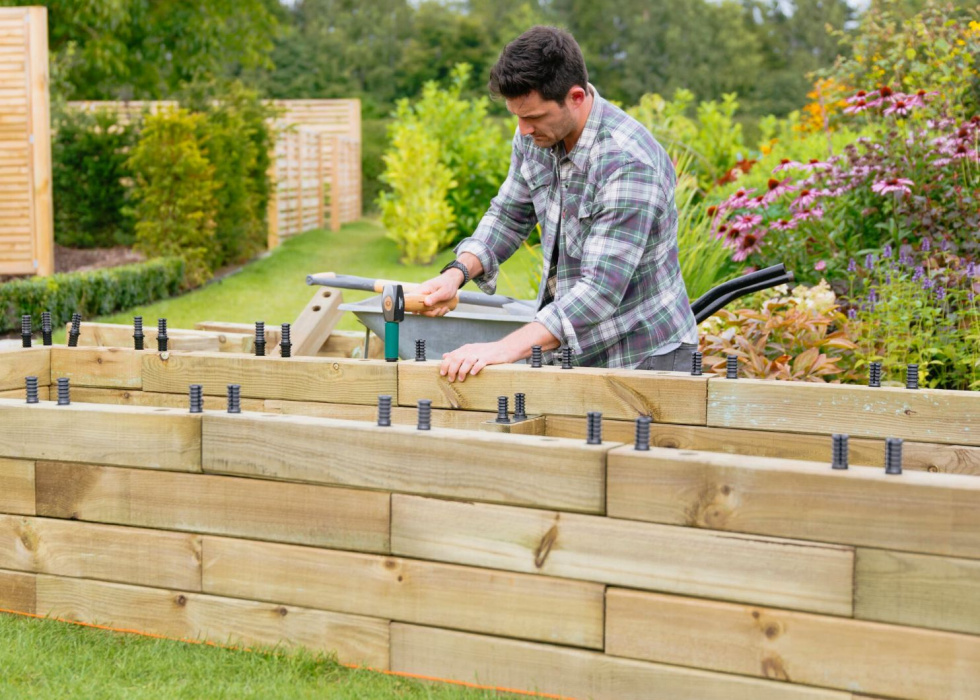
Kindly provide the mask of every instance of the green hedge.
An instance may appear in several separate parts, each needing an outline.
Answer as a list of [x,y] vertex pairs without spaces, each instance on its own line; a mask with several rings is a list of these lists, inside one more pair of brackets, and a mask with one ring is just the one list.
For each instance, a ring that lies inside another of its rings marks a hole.
[[85,319],[112,313],[173,296],[181,289],[185,267],[183,260],[176,258],[160,258],[141,263],[84,272],[56,274],[49,277],[34,277],[0,284],[0,333],[20,329],[22,314],[32,314],[35,329],[40,329],[41,313],[48,310],[52,316],[52,324],[56,329],[71,320],[72,313],[79,312]]

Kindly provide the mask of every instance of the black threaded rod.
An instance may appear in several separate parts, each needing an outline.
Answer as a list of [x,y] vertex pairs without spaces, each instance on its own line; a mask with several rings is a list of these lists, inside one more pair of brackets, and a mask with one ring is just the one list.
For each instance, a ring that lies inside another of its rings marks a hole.
[[264,322],[258,320],[255,324],[255,339],[254,344],[255,356],[265,356],[266,341],[264,323]]
[[531,364],[531,368],[538,368],[542,367],[543,354],[542,351],[542,346],[538,345],[532,345]]
[[692,364],[691,375],[696,376],[702,376],[703,372],[703,354],[699,351],[696,350],[692,352]]
[[843,470],[848,469],[849,451],[849,436],[845,434],[832,434],[832,469]]
[[70,387],[69,378],[57,378],[57,406],[70,405]]
[[522,421],[527,419],[525,402],[527,396],[523,393],[515,393],[515,410],[513,416],[513,421]]
[[635,436],[635,450],[642,451],[649,451],[650,447],[650,436],[652,419],[648,416],[641,416],[636,419]]
[[135,316],[133,320],[134,330],[133,339],[134,337],[134,350],[144,350],[144,341],[145,337],[143,329],[143,320],[142,316]]
[[81,313],[72,313],[71,326],[68,339],[68,347],[77,347],[80,331]]
[[738,359],[736,355],[728,355],[726,363],[726,379],[738,379]]
[[233,384],[229,384],[227,387],[227,413],[241,413],[240,394],[241,385]]
[[167,352],[168,348],[167,322],[167,318],[158,318],[158,335],[157,339],[158,343],[158,352]]
[[509,401],[508,396],[498,396],[497,401],[497,416],[495,422],[502,424],[508,424],[512,422],[508,416],[509,411],[508,406]]
[[280,345],[281,357],[286,358],[291,357],[291,328],[289,323],[283,323],[281,326],[281,338]]
[[572,350],[568,345],[561,347],[561,369],[572,369]]
[[909,389],[914,390],[919,388],[919,368],[918,364],[910,364],[907,366],[906,381],[906,388]]
[[30,348],[32,345],[32,319],[31,315],[22,315],[22,327],[21,331],[22,341],[23,348]]
[[203,413],[203,387],[199,384],[193,384],[189,386],[189,413]]
[[387,427],[391,426],[392,400],[392,396],[388,395],[379,395],[378,400],[378,413],[377,424],[378,426]]
[[867,386],[877,388],[881,387],[882,362],[871,362],[869,366],[869,382]]
[[415,344],[415,362],[426,362],[426,341],[423,339],[416,339]]
[[38,376],[29,376],[25,378],[26,386],[26,403],[31,404],[35,404],[39,403],[38,382]]
[[601,432],[601,422],[602,414],[599,412],[587,412],[587,444],[594,445],[598,445],[602,443]]
[[420,399],[417,404],[418,410],[418,417],[417,430],[431,430],[431,400],[425,399]]
[[43,346],[52,346],[52,324],[50,312],[46,311],[42,313],[42,330]]
[[885,474],[898,475],[902,473],[902,450],[903,440],[899,438],[886,438],[885,445]]

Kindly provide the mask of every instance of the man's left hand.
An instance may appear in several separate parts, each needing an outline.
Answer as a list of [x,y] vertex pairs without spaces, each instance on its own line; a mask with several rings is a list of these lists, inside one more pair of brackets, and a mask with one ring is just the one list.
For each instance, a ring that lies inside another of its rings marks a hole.
[[458,378],[460,382],[464,382],[466,377],[478,374],[487,365],[511,363],[521,359],[522,354],[510,346],[505,340],[495,342],[467,344],[449,353],[444,353],[440,371],[441,375],[447,377],[448,381],[453,382]]

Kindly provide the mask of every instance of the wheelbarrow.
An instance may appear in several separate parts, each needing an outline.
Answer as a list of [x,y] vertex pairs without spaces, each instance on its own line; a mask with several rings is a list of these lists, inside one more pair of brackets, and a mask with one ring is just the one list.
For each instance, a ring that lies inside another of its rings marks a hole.
[[[425,339],[427,354],[436,359],[466,343],[492,342],[499,340],[518,328],[532,321],[537,309],[537,300],[524,300],[501,295],[488,295],[477,292],[461,291],[454,310],[441,317],[430,317],[409,313],[400,324],[398,353],[403,360],[415,358],[415,339]],[[782,263],[750,273],[716,286],[691,303],[698,324],[732,301],[751,293],[794,281],[793,273],[786,270]],[[353,312],[361,323],[383,340],[385,327],[380,294],[387,281],[347,275],[324,274],[307,276],[307,284],[345,289],[377,292],[379,296],[340,305],[339,310]],[[418,285],[400,283],[409,298]]]

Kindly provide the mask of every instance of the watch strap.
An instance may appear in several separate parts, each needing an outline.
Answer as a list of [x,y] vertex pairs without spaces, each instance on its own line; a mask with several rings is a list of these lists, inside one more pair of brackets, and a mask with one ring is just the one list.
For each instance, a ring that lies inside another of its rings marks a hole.
[[460,285],[461,288],[471,280],[470,275],[466,266],[458,260],[453,260],[441,269],[440,274],[454,268],[461,271],[463,275],[463,281]]

